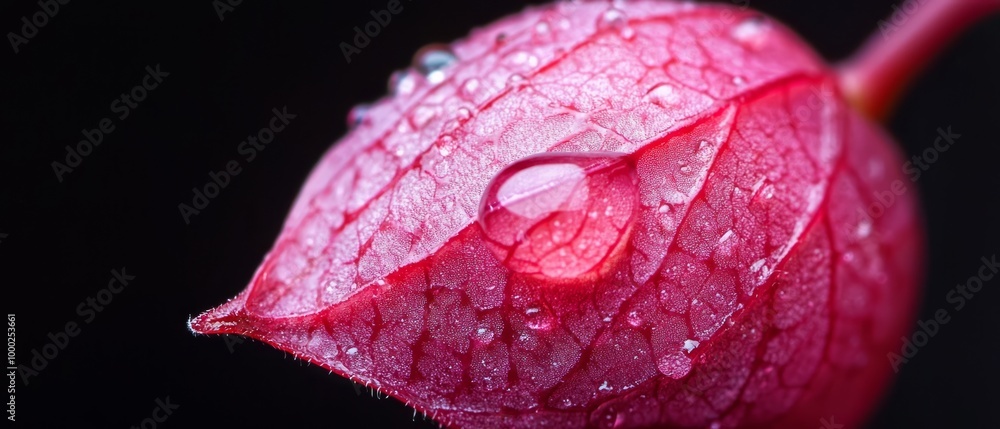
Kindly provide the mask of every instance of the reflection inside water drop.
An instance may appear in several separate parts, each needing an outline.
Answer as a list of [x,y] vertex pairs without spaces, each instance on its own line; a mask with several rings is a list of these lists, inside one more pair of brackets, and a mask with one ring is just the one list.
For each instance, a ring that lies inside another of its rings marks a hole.
[[445,78],[445,69],[457,62],[457,58],[446,45],[431,45],[421,49],[414,57],[413,62],[413,67],[431,83],[436,84],[442,82]]
[[638,180],[633,162],[621,153],[547,153],[526,158],[511,165],[500,172],[487,187],[480,204],[479,223],[491,250],[509,268],[517,272],[552,278],[570,279],[591,272],[598,271],[612,261],[616,252],[627,239],[638,205]]

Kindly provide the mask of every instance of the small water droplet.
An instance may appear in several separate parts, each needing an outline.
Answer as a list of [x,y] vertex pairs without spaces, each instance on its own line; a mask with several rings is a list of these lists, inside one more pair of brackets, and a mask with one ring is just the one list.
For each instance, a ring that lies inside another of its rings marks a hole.
[[560,30],[567,30],[570,28],[571,24],[568,18],[563,17],[558,20],[557,25]]
[[752,49],[759,49],[765,42],[768,35],[768,31],[769,25],[767,20],[763,16],[755,15],[745,19],[731,29],[731,37],[746,47]]
[[663,374],[674,379],[679,379],[687,375],[691,369],[691,359],[682,354],[671,354],[669,353],[657,359],[657,369]]
[[368,113],[371,107],[371,104],[358,104],[351,109],[348,115],[347,119],[347,123],[348,127],[352,129],[360,125],[367,119]]
[[412,93],[416,86],[416,82],[411,72],[404,70],[398,70],[392,74],[389,80],[389,92],[394,95],[406,95]]
[[417,106],[409,117],[412,126],[416,129],[421,129],[432,119],[438,114],[434,108],[424,106]]
[[525,310],[526,317],[526,321],[525,323],[528,328],[535,330],[541,330],[548,329],[553,323],[552,317],[543,310],[537,307],[533,307]]
[[858,238],[865,238],[869,236],[871,232],[872,228],[872,223],[866,219],[862,219],[859,223],[857,227],[857,234]]
[[356,347],[352,347],[348,349],[347,348],[346,353],[348,355],[353,355],[357,354],[358,350]]
[[611,391],[612,389],[607,380],[606,380],[599,386],[598,390],[601,391]]
[[523,75],[515,73],[510,76],[507,81],[507,85],[515,87],[523,85],[526,81],[526,79]]
[[626,26],[620,30],[620,36],[626,40],[632,40],[634,39],[636,34],[634,29],[630,26]]
[[742,86],[746,83],[745,82],[744,78],[740,76],[736,76],[732,78],[733,85]]
[[476,338],[479,342],[484,343],[489,343],[493,341],[495,335],[493,331],[486,327],[480,327],[476,329]]
[[[555,278],[573,278],[611,263],[612,257],[627,239],[621,232],[630,230],[638,204],[638,180],[633,162],[623,154],[603,152],[581,153],[548,153],[532,156],[513,163],[496,175],[487,188],[480,203],[479,224],[488,239],[487,243],[499,260],[516,272]],[[583,243],[587,251],[579,254],[569,251]],[[591,212],[599,213],[596,219],[589,216]]]
[[505,58],[515,67],[524,70],[529,70],[537,67],[539,61],[538,57],[526,51],[518,51],[511,54]]
[[551,31],[550,26],[547,21],[540,21],[535,25],[534,30],[536,34],[543,35],[547,34]]
[[667,84],[659,84],[650,90],[646,95],[648,101],[661,107],[670,107],[676,105],[680,100],[680,95],[677,91],[674,86]]
[[441,156],[446,157],[450,155],[451,151],[447,146],[443,145],[438,145],[437,147],[439,152]]
[[627,23],[627,15],[619,9],[615,8],[611,8],[607,10],[598,18],[597,27],[599,31],[610,30],[620,31],[626,27]]
[[662,213],[666,213],[670,211],[670,206],[667,204],[661,204],[658,209],[658,212],[662,214]]
[[773,196],[774,192],[774,188],[772,185],[768,185],[763,188],[763,189],[761,193],[764,199],[771,199]]
[[528,321],[527,326],[532,329],[536,330],[543,329],[548,329],[552,324],[552,320],[546,317],[538,317],[540,318],[533,319]]
[[632,326],[637,328],[643,326],[643,320],[640,316],[637,311],[631,311],[627,316],[627,322]]
[[476,78],[470,78],[463,83],[461,88],[461,92],[463,99],[475,101],[481,85],[480,81]]
[[447,45],[430,45],[419,50],[413,59],[413,67],[431,83],[436,84],[444,80],[445,76],[444,69],[457,62],[457,58]]

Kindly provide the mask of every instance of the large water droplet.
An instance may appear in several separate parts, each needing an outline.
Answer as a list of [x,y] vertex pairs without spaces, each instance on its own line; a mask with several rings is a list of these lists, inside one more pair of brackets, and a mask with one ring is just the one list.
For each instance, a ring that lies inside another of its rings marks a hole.
[[613,261],[630,233],[638,205],[638,179],[633,162],[625,154],[602,152],[584,153],[547,153],[528,157],[512,164],[497,174],[487,188],[480,203],[479,221],[490,248],[506,266],[516,272],[557,279],[571,279],[586,274],[599,272]]
[[457,62],[457,58],[446,45],[429,45],[419,50],[415,55],[413,59],[413,67],[425,77],[430,83],[435,84],[439,83],[444,80],[445,76],[444,69]]

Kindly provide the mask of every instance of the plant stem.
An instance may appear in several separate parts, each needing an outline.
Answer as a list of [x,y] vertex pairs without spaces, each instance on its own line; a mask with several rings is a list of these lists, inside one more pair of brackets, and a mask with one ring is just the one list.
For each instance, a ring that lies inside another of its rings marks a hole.
[[854,106],[872,119],[883,120],[890,114],[898,98],[906,87],[926,66],[930,61],[964,30],[992,13],[1000,10],[1000,0],[904,0],[893,7],[893,16],[878,22],[879,31],[873,34],[853,56],[838,66],[838,71],[841,89]]

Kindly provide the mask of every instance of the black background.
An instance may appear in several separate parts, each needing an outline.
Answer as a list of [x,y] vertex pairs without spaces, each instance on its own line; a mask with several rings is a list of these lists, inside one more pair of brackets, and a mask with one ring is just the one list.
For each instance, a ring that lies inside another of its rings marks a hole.
[[[353,27],[370,21],[369,10],[385,8],[386,0],[305,3],[244,1],[221,21],[210,2],[69,2],[15,55],[7,44],[1,47],[3,67],[0,217],[0,258],[3,312],[17,314],[19,364],[23,364],[69,321],[82,323],[81,332],[26,386],[18,380],[18,427],[129,427],[150,416],[156,398],[169,398],[181,406],[161,427],[342,427],[360,423],[392,427],[434,427],[395,401],[358,395],[350,383],[257,342],[228,344],[220,337],[194,337],[184,325],[188,317],[218,304],[242,290],[275,237],[298,189],[321,154],[346,131],[345,117],[353,104],[382,97],[389,73],[408,64],[413,53],[425,43],[453,41],[475,27],[522,9],[525,2],[403,1],[404,10],[348,65],[337,45],[353,37]],[[924,320],[937,308],[948,308],[954,318],[902,370],[896,386],[873,422],[874,427],[1000,427],[995,386],[1000,384],[996,279],[957,313],[945,300],[946,292],[975,273],[981,258],[1000,251],[997,160],[1000,83],[1000,19],[992,19],[967,33],[932,65],[906,96],[886,126],[910,155],[932,145],[938,127],[950,127],[962,136],[919,181],[929,230],[930,250]],[[892,1],[784,2],[759,0],[750,5],[784,21],[831,61],[846,57],[891,11]],[[60,183],[49,166],[104,117],[115,117],[108,104],[141,81],[146,67],[158,65],[171,75],[104,139],[103,143]],[[243,172],[187,226],[176,205],[191,201],[191,190],[232,159],[241,159]],[[272,108],[285,106],[299,116],[250,164],[235,152],[238,143],[267,124]],[[107,285],[111,269],[122,268],[137,278],[88,324],[76,312],[77,305]],[[40,10],[35,2],[19,1],[0,6],[0,31],[20,31],[20,18]]]

